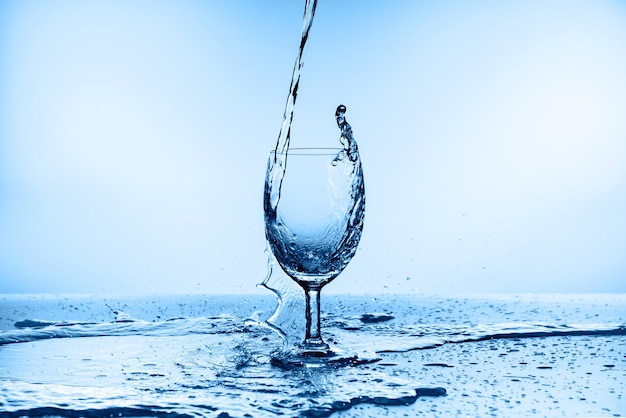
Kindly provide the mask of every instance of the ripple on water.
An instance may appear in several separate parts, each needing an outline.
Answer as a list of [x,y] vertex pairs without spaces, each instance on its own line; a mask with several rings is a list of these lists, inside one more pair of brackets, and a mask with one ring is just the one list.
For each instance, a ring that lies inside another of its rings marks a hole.
[[[272,366],[270,359],[283,349],[282,337],[262,322],[231,315],[184,317],[154,321],[138,320],[127,314],[121,322],[114,317],[108,322],[17,320],[18,328],[0,334],[3,344],[0,348],[0,400],[3,410],[14,415],[118,415],[167,414],[198,415],[226,413],[232,416],[325,416],[363,404],[388,406],[412,404],[420,397],[445,395],[445,388],[461,383],[432,378],[456,373],[465,379],[468,373],[484,373],[487,367],[467,342],[484,342],[483,349],[510,366],[508,381],[520,385],[560,374],[559,357],[572,350],[567,339],[556,348],[535,337],[556,336],[582,337],[575,340],[588,349],[590,358],[596,351],[594,336],[626,336],[625,326],[617,324],[562,325],[513,322],[498,324],[421,324],[402,313],[401,303],[394,310],[365,308],[359,313],[348,305],[326,317],[325,326],[327,338],[353,350],[396,354],[377,363],[353,367],[285,370]],[[457,346],[464,357],[426,359],[407,352],[450,345]],[[623,367],[608,358],[595,360],[600,368],[587,370],[589,378],[614,373],[615,379]],[[414,379],[429,376],[432,381],[424,384]],[[381,318],[392,316],[386,320],[362,321],[362,318]],[[506,345],[496,345],[494,341],[511,341]]]
[[[2,366],[7,366],[2,379],[10,378],[12,384],[0,391],[0,400],[7,410],[16,414],[58,413],[63,410],[65,415],[80,414],[97,406],[100,411],[128,413],[142,411],[141,405],[151,404],[151,412],[175,411],[182,414],[198,414],[207,407],[236,416],[251,413],[255,416],[279,414],[310,416],[324,416],[365,403],[380,405],[406,405],[415,402],[418,396],[439,396],[443,389],[388,375],[367,366],[284,370],[270,365],[270,355],[280,351],[282,344],[280,337],[265,325],[251,326],[249,322],[236,327],[224,321],[214,327],[205,327],[206,322],[194,319],[186,333],[180,332],[180,327],[186,328],[183,319],[165,322],[172,332],[168,334],[158,324],[144,323],[145,327],[126,327],[130,322],[111,324],[110,335],[97,335],[104,327],[94,325],[88,337],[89,325],[76,325],[76,335],[83,338],[64,338],[52,331],[46,333],[50,339],[41,339],[41,328],[31,329],[36,336],[30,344],[8,344],[3,347]],[[72,330],[72,325],[64,325],[64,330]],[[125,331],[115,330],[115,326],[123,326]],[[202,325],[205,331],[199,332],[197,325]],[[129,335],[139,331],[141,335]]]

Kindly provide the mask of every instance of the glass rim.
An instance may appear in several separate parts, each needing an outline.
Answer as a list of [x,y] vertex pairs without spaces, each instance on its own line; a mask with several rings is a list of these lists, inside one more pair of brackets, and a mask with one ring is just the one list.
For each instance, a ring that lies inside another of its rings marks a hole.
[[314,156],[318,155],[320,156],[331,155],[335,155],[344,150],[343,148],[334,147],[298,147],[296,148],[289,148],[285,151],[281,151],[271,150],[270,153],[271,155],[280,154],[278,155]]

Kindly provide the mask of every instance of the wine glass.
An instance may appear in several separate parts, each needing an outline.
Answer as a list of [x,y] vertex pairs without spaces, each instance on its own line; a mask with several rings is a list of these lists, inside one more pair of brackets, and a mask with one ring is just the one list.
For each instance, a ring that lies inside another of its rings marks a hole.
[[265,184],[264,205],[266,239],[278,263],[287,275],[304,289],[306,309],[305,314],[306,324],[304,341],[300,344],[295,354],[299,358],[318,359],[331,358],[336,355],[322,339],[320,324],[320,290],[341,273],[355,254],[362,232],[365,203],[363,175],[358,151],[355,146],[351,148],[292,148],[284,152],[272,151],[269,158]]

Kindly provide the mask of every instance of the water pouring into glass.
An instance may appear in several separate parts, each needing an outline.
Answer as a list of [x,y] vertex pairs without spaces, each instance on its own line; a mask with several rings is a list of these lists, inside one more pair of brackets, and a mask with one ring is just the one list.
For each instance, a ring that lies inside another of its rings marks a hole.
[[[305,338],[290,358],[274,359],[281,365],[337,364],[343,361],[347,364],[362,364],[355,356],[343,359],[325,343],[321,335],[320,312],[320,293],[323,287],[337,277],[344,269],[355,254],[362,232],[365,201],[363,174],[357,145],[352,134],[352,130],[345,117],[346,107],[340,104],[335,111],[336,122],[341,132],[339,148],[290,148],[291,126],[303,62],[303,57],[315,13],[317,0],[306,0],[299,52],[295,62],[281,129],[274,151],[270,152],[265,181],[264,200],[265,231],[269,249],[284,272],[305,291]],[[271,290],[266,284],[271,275],[271,262],[270,273],[263,284]]]

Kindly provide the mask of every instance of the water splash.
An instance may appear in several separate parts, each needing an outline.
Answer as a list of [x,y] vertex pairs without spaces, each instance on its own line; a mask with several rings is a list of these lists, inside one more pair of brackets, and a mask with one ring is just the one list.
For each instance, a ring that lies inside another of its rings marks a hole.
[[274,311],[270,317],[265,320],[266,324],[279,334],[283,340],[282,352],[287,352],[304,338],[305,330],[305,326],[302,315],[305,310],[305,305],[304,294],[299,286],[291,279],[277,266],[277,262],[269,247],[269,242],[266,246],[266,252],[268,259],[268,272],[266,278],[259,286],[266,288],[276,296],[277,304]]
[[[324,322],[328,342],[376,351],[384,359],[379,363],[352,368],[301,369],[284,370],[270,365],[271,354],[282,347],[282,338],[266,327],[256,309],[271,309],[270,297],[237,297],[226,303],[217,297],[181,303],[181,298],[114,302],[105,302],[112,307],[93,317],[105,303],[99,297],[84,301],[84,312],[69,308],[72,302],[42,304],[24,300],[23,307],[3,300],[3,317],[13,317],[13,328],[0,331],[0,403],[5,416],[61,415],[66,416],[152,415],[197,416],[225,414],[232,416],[328,416],[364,403],[383,408],[414,403],[419,397],[445,395],[444,388],[419,383],[424,379],[441,382],[436,376],[441,370],[459,370],[463,364],[488,357],[489,350],[479,342],[502,342],[500,351],[532,363],[526,372],[518,368],[497,372],[522,377],[552,368],[583,374],[589,369],[578,369],[586,360],[561,351],[551,356],[536,352],[561,347],[547,341],[547,337],[559,338],[572,351],[577,345],[600,357],[599,348],[604,346],[614,358],[598,358],[597,363],[618,373],[623,367],[623,338],[626,334],[625,297],[609,299],[594,295],[587,300],[542,304],[519,301],[445,300],[328,296]],[[447,347],[459,347],[460,357],[436,355]],[[485,379],[485,363],[482,374],[472,375],[471,369],[463,369],[464,379]],[[449,392],[459,397],[459,382],[450,383]],[[471,395],[462,402],[482,402],[484,397]],[[423,403],[407,415],[413,415],[429,404]],[[386,414],[383,409],[369,412],[376,415]],[[33,312],[39,309],[33,316],[13,312]],[[541,318],[542,322],[533,322],[528,318]]]
[[358,147],[356,142],[353,136],[353,132],[350,124],[346,121],[345,115],[347,108],[343,105],[339,105],[336,110],[335,115],[337,124],[341,131],[340,141],[344,149],[346,150],[351,161],[355,162],[359,158],[358,151]]

